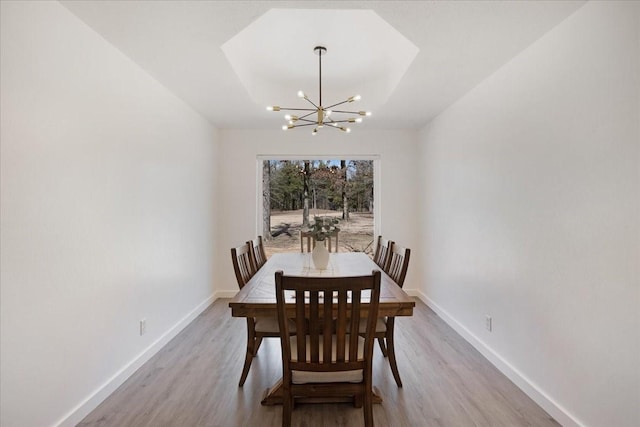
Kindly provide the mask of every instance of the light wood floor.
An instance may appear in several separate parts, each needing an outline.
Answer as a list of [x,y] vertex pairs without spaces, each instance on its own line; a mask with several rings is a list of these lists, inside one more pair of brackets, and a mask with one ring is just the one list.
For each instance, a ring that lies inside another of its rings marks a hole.
[[[281,426],[281,406],[263,407],[260,403],[263,391],[281,377],[279,341],[265,338],[243,388],[237,386],[243,364],[246,338],[246,320],[239,318],[231,318],[228,300],[222,299],[215,302],[78,425],[81,426],[154,426]],[[556,422],[494,367],[422,302],[417,301],[413,317],[396,318],[396,353],[404,387],[400,389],[396,386],[386,359],[382,357],[379,348],[375,348],[374,382],[384,399],[382,404],[373,406],[376,426],[449,426],[454,427],[477,426],[559,426]],[[347,404],[297,405],[293,415],[293,426],[363,426],[362,411]]]

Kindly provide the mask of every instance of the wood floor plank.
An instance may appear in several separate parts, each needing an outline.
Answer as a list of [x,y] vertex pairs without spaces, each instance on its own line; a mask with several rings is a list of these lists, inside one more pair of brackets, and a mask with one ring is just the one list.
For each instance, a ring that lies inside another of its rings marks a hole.
[[[82,427],[243,426],[280,426],[282,409],[278,406],[261,406],[260,401],[264,391],[281,377],[280,347],[277,339],[265,339],[253,363],[244,387],[237,386],[243,363],[246,340],[245,319],[231,317],[227,300],[221,299],[215,302],[132,376],[78,425]],[[377,426],[474,427],[560,426],[556,422],[425,305],[417,300],[413,317],[396,317],[396,355],[404,387],[397,388],[386,359],[376,349],[374,365],[374,383],[384,398],[383,404],[374,405],[374,419]],[[347,404],[308,404],[297,406],[293,414],[293,425],[306,427],[327,426],[363,426],[362,410]]]

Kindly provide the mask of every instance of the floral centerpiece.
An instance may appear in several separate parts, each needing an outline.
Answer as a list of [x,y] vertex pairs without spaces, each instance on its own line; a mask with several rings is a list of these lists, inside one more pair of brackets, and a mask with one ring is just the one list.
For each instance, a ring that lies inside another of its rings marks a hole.
[[329,236],[333,235],[341,230],[335,224],[339,224],[339,220],[334,217],[328,217],[314,216],[314,224],[310,226],[309,231],[313,236],[315,240],[319,241],[323,241]]
[[329,253],[325,246],[324,241],[327,237],[335,235],[340,229],[335,225],[339,223],[338,219],[331,217],[322,217],[316,216],[314,219],[314,224],[310,226],[309,233],[313,236],[314,240],[322,243],[315,245],[312,254],[312,258],[315,268],[320,270],[324,270],[327,268],[329,260]]

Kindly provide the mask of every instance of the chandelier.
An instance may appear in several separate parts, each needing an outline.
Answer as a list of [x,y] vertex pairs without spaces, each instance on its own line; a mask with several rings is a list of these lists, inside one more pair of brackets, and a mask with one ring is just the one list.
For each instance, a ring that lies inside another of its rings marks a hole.
[[328,50],[322,46],[316,46],[313,51],[319,56],[319,100],[318,104],[314,103],[303,91],[298,91],[298,97],[303,98],[311,104],[314,108],[291,108],[276,106],[268,106],[267,110],[276,112],[283,111],[299,112],[298,115],[289,114],[285,115],[286,124],[282,126],[283,130],[306,126],[315,126],[311,135],[316,135],[318,130],[325,126],[337,129],[344,132],[348,133],[352,130],[344,125],[350,123],[358,123],[362,122],[364,116],[370,116],[372,112],[362,111],[349,111],[334,108],[343,104],[361,100],[360,95],[352,96],[343,101],[324,107],[322,101],[322,57]]

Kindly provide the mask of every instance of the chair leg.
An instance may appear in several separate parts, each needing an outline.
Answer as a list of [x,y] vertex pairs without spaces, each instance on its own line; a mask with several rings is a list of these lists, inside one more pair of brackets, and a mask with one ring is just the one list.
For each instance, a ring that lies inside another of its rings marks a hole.
[[291,395],[289,390],[283,390],[283,410],[282,427],[291,427],[291,422],[293,406],[293,399]]
[[254,322],[252,318],[247,318],[247,343],[245,361],[239,384],[240,388],[244,385],[249,371],[255,351],[254,349],[256,340],[255,335],[255,328]]
[[372,396],[371,392],[365,392],[363,409],[364,415],[365,427],[374,427],[373,416],[373,407]]
[[380,337],[378,337],[378,343],[382,353],[384,357],[387,357],[388,355],[387,349],[384,342],[384,338]]
[[388,357],[390,365],[393,375],[398,387],[402,387],[402,382],[400,378],[395,355],[394,338],[394,317],[389,317],[387,321],[387,332],[386,341],[387,345]]
[[359,408],[363,406],[363,396],[360,394],[356,394],[354,397],[354,402],[353,404],[355,408]]
[[262,342],[262,336],[259,336],[255,338],[255,341],[253,355],[254,357],[257,356],[258,351],[260,346]]

